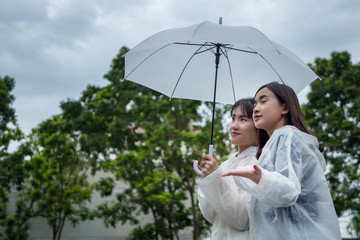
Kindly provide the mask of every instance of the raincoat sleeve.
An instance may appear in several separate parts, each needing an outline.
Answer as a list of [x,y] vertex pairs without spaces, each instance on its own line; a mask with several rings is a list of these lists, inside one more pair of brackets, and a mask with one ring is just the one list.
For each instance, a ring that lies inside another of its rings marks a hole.
[[[292,141],[291,136],[289,137],[280,139],[278,143],[271,149],[267,149],[277,154],[271,154],[272,158],[264,163],[268,169],[272,169],[271,171],[261,168],[262,172],[262,176],[260,182],[257,184],[246,178],[233,176],[234,180],[239,187],[244,189],[257,199],[266,204],[273,207],[286,207],[295,204],[301,192],[301,186],[300,182],[302,173],[302,154]],[[282,146],[279,149],[278,146]]]
[[201,190],[201,188],[198,188],[198,193],[199,207],[201,212],[206,220],[212,224],[214,224],[216,213],[214,209],[211,205],[210,203]]
[[[223,219],[227,224],[240,231],[249,229],[249,223],[247,209],[247,203],[250,197],[248,193],[242,190],[237,186],[232,178],[224,178],[221,176],[225,171],[220,167],[215,171],[206,177],[199,179],[197,182],[200,192],[203,195],[199,199],[201,211],[203,212],[205,218],[209,220],[212,216],[213,211]],[[252,163],[257,163],[254,156]],[[204,206],[207,206],[207,210],[205,210]]]

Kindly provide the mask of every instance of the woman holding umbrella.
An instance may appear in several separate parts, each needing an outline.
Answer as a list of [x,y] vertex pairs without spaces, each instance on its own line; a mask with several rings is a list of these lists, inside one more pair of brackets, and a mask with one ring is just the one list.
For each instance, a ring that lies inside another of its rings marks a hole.
[[238,151],[230,156],[230,158],[219,166],[215,159],[215,154],[213,157],[209,155],[203,156],[203,160],[200,164],[204,175],[197,180],[198,188],[198,196],[200,209],[203,215],[209,222],[213,224],[212,228],[211,239],[227,240],[236,239],[244,240],[248,239],[248,235],[249,223],[247,209],[247,203],[250,197],[248,193],[242,190],[237,186],[232,178],[223,179],[220,175],[229,170],[238,168],[242,166],[253,165],[257,162],[255,157],[256,151],[256,130],[252,116],[253,103],[251,99],[241,99],[234,104],[230,112],[232,119],[230,126],[231,138],[232,144],[237,145]]
[[260,129],[259,136],[259,147],[257,152],[258,164],[251,167],[245,167],[227,172],[223,176],[232,176],[238,186],[251,194],[251,199],[248,206],[250,223],[250,239],[306,239],[310,240],[317,239],[341,239],[340,229],[324,172],[326,167],[326,163],[320,150],[318,141],[308,129],[303,118],[297,96],[291,88],[283,84],[274,82],[263,86],[256,92],[253,115],[256,128]]

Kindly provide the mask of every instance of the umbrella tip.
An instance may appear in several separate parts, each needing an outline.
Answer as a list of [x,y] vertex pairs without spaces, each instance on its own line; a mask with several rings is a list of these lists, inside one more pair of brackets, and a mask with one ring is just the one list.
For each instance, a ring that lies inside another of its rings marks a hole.
[[219,24],[222,25],[222,17],[219,17]]

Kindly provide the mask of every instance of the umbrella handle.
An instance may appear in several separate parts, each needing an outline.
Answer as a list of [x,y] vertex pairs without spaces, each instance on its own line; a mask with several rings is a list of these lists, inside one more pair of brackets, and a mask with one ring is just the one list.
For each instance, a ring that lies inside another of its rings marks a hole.
[[[198,160],[195,160],[193,164],[193,168],[196,173],[201,176],[203,176],[204,175],[202,171],[200,169],[199,171],[198,164]],[[212,157],[213,151],[213,146],[211,143],[209,146],[209,155],[211,155]]]
[[203,176],[204,175],[202,171],[200,169],[199,171],[198,164],[198,160],[195,160],[193,164],[193,168],[196,174],[200,175],[198,176]]

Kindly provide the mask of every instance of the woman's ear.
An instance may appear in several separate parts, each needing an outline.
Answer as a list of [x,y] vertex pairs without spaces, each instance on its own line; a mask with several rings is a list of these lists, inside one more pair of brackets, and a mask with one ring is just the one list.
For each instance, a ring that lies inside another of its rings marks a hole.
[[283,106],[283,109],[281,113],[284,115],[288,114],[289,113],[289,109],[287,105],[285,103]]

